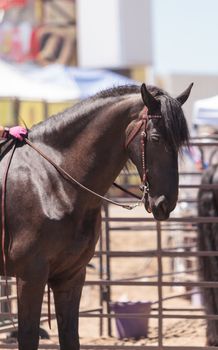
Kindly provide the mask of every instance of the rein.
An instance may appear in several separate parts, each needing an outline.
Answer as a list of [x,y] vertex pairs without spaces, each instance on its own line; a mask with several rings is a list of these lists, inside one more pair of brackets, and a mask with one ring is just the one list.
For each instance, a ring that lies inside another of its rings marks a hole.
[[72,183],[74,183],[87,192],[88,192],[103,200],[115,205],[122,207],[128,210],[131,210],[138,206],[144,201],[145,195],[146,193],[144,188],[144,190],[141,198],[137,203],[132,205],[127,203],[123,204],[119,203],[99,194],[87,187],[82,184],[65,171],[62,167],[58,166],[53,160],[46,155],[34,145],[31,141],[26,138],[25,137],[25,142],[38,153],[45,159],[66,179]]
[[[138,134],[141,130],[140,139],[141,148],[142,166],[143,172],[141,189],[143,193],[141,198],[119,185],[114,183],[115,186],[120,189],[138,199],[138,202],[135,204],[120,203],[112,200],[95,192],[89,188],[85,186],[79,182],[58,165],[51,159],[33,144],[27,137],[27,135],[23,136],[22,140],[38,153],[45,159],[68,181],[77,185],[82,189],[90,193],[103,200],[126,209],[131,210],[143,203],[147,194],[149,193],[149,186],[146,174],[145,146],[147,138],[147,124],[148,120],[152,119],[161,118],[161,115],[148,115],[146,106],[145,106],[139,115],[139,119],[134,127],[128,136],[125,145],[126,150],[130,144]],[[11,153],[8,160],[2,182],[2,195],[1,199],[2,221],[2,250],[3,264],[7,294],[7,302],[12,322],[15,328],[14,322],[12,316],[9,298],[9,292],[7,274],[7,269],[5,249],[6,229],[6,189],[8,174],[11,163],[19,138],[15,137],[13,141]],[[48,284],[48,297],[50,300],[50,289]],[[50,314],[50,307],[49,305],[48,313]],[[50,316],[49,317],[49,326],[50,324]],[[8,142],[5,140],[4,144]],[[7,147],[9,148],[11,144]]]
[[71,183],[75,183],[77,185],[82,189],[103,200],[110,203],[128,210],[131,210],[135,208],[140,205],[144,202],[145,198],[149,191],[149,186],[146,174],[145,149],[145,143],[147,139],[147,132],[146,132],[148,120],[153,119],[160,119],[162,115],[148,115],[147,107],[144,107],[142,111],[139,114],[139,119],[127,139],[125,146],[126,150],[129,145],[133,140],[139,132],[143,125],[143,129],[141,133],[141,148],[142,162],[143,174],[142,183],[140,187],[142,191],[142,196],[141,198],[129,191],[128,191],[121,186],[114,183],[113,184],[120,189],[138,199],[138,201],[136,204],[122,203],[117,202],[99,194],[87,187],[82,184],[65,171],[62,167],[59,166],[50,158],[39,149],[26,137],[24,139],[25,142],[45,159],[66,179]]

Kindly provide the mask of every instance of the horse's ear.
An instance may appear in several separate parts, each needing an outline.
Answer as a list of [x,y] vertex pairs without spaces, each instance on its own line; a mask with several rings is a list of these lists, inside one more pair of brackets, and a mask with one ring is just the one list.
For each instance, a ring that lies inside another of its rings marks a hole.
[[157,112],[158,109],[159,111],[160,105],[160,104],[158,100],[149,92],[145,84],[143,83],[141,87],[141,95],[144,103],[146,107],[147,107],[150,114]]
[[191,83],[187,89],[176,98],[177,102],[178,100],[180,104],[183,105],[185,103],[189,96],[193,85],[195,83]]

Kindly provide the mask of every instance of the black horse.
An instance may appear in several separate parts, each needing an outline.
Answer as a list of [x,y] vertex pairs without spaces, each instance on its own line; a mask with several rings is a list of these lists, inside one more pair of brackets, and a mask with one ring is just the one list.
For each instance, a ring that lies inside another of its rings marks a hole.
[[[198,226],[198,249],[201,251],[218,251],[218,223],[200,223]],[[198,195],[198,215],[204,217],[218,217],[218,189],[209,190],[205,189],[200,189]],[[205,281],[218,282],[218,256],[201,256],[199,259],[200,277]],[[203,301],[205,308],[205,312],[209,315],[213,314],[218,315],[218,293],[217,288],[202,288]],[[218,346],[218,320],[207,320],[207,328],[206,337],[208,346]],[[218,165],[215,164],[210,166],[206,171],[205,169],[202,179],[202,184],[209,184],[218,185]]]
[[[69,174],[67,178],[60,175],[59,171],[32,148],[25,141],[16,148],[9,170],[6,191],[6,224],[7,231],[5,247],[7,274],[16,276],[18,299],[18,341],[20,350],[36,350],[38,346],[39,324],[43,294],[47,282],[53,291],[61,350],[79,350],[78,322],[79,304],[85,277],[86,266],[94,254],[95,246],[98,239],[101,222],[101,209],[102,199],[69,180],[69,176],[101,196],[105,194],[129,158],[133,161],[143,182],[150,189],[145,201],[145,207],[151,210],[157,220],[166,220],[176,204],[178,193],[178,151],[188,140],[189,135],[186,121],[181,106],[188,99],[192,84],[178,98],[173,98],[161,89],[155,87],[123,86],[104,91],[33,127],[29,135],[29,141]],[[10,154],[10,151],[1,159],[0,179],[4,176]]]

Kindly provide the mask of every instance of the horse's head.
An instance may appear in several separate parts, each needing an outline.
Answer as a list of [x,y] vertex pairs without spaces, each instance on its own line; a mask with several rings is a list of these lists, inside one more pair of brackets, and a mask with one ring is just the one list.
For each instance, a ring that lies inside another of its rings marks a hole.
[[[143,183],[148,188],[145,198],[145,208],[153,213],[156,220],[164,220],[168,218],[171,211],[175,208],[178,196],[178,154],[180,147],[188,141],[189,134],[187,124],[181,106],[188,99],[193,83],[180,95],[174,99],[162,90],[153,87],[147,88],[144,83],[141,88],[142,99],[144,103],[144,107],[140,114],[138,119],[133,121],[130,125],[131,132],[134,136],[130,141],[128,145],[128,149],[130,158],[136,165]],[[135,135],[134,130],[138,131]]]

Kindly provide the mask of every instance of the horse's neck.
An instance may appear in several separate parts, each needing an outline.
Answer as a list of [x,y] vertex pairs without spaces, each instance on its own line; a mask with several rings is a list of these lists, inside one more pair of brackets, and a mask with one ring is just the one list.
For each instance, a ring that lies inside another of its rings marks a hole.
[[88,114],[85,120],[74,120],[72,117],[72,123],[66,123],[66,130],[62,126],[61,135],[55,134],[51,138],[57,150],[60,146],[61,162],[62,167],[78,180],[95,190],[101,193],[106,192],[125,164],[128,158],[124,147],[125,141],[125,131],[132,118],[132,105],[136,106],[136,110],[140,110],[141,106],[140,97],[135,95],[127,97],[121,98],[115,103],[110,103],[95,110]]
[[[126,130],[133,117],[132,116],[132,98],[130,98],[119,102],[115,105],[106,108],[99,112],[99,115],[91,122],[86,127],[81,134],[81,138],[74,145],[72,150],[75,155],[76,163],[81,170],[81,172],[85,171],[86,175],[86,179],[89,186],[102,194],[106,192],[120,172],[128,159],[128,156],[124,146],[126,137]],[[139,102],[138,112],[141,107],[141,103]],[[83,145],[81,150],[80,142]],[[136,101],[140,101],[139,97]]]

